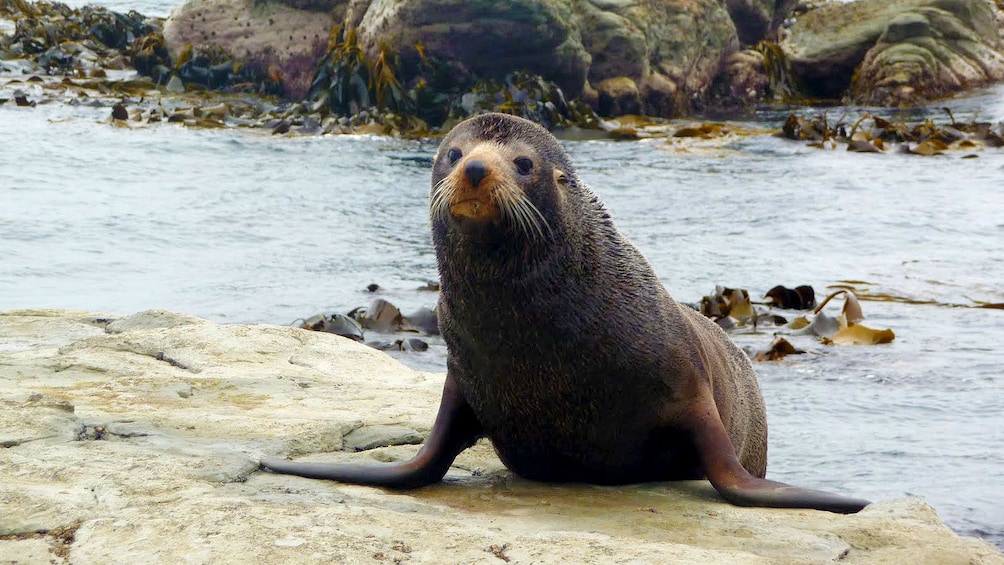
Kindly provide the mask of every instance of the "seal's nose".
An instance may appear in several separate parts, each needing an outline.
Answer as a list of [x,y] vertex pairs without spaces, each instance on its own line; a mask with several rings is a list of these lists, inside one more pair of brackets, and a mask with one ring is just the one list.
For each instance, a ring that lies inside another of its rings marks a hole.
[[485,165],[482,161],[476,159],[470,161],[465,165],[464,172],[472,187],[476,188],[480,182],[487,174],[487,169]]

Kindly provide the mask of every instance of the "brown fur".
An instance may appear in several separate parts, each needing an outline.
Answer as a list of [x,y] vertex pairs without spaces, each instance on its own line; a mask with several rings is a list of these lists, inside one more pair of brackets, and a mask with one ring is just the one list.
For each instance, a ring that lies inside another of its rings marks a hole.
[[[522,155],[534,161],[532,172],[519,185],[545,217],[550,228],[546,237],[536,237],[498,219],[464,230],[442,215],[433,214],[433,231],[442,284],[439,312],[441,328],[449,350],[450,370],[506,465],[524,476],[543,479],[617,483],[703,477],[687,434],[664,426],[666,407],[693,398],[699,389],[713,390],[714,401],[745,469],[760,478],[766,471],[766,424],[763,400],[749,360],[716,325],[670,298],[645,258],[618,232],[598,197],[580,181],[559,143],[543,127],[507,116],[489,115],[474,118],[445,138],[433,172],[433,186],[449,175],[462,176],[467,157],[504,144],[509,156]],[[449,148],[459,148],[464,155],[453,165],[442,157]],[[564,173],[563,183],[555,182],[553,168]],[[489,174],[517,176],[512,169]],[[510,158],[493,162],[512,167]]]

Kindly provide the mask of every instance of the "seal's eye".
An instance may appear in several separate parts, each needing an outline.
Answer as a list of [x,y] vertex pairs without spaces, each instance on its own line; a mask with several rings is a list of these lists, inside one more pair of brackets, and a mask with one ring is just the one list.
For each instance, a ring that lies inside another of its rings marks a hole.
[[531,171],[533,167],[533,163],[532,160],[526,157],[519,157],[514,160],[515,164],[519,173],[523,175],[528,175]]
[[462,151],[456,148],[452,148],[448,151],[447,156],[451,165],[455,164],[462,156]]

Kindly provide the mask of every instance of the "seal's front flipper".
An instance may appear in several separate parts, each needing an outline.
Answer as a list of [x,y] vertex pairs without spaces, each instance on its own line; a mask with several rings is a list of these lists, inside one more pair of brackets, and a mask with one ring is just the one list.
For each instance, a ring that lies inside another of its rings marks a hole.
[[724,426],[715,412],[694,417],[695,427],[692,431],[703,469],[708,479],[723,498],[732,504],[740,506],[783,508],[802,508],[822,510],[838,513],[856,513],[869,504],[866,500],[856,499],[816,490],[803,488],[752,476],[741,464]]
[[453,380],[448,374],[438,414],[427,441],[413,459],[403,462],[387,464],[343,464],[298,462],[274,458],[261,458],[261,466],[278,473],[289,474],[310,478],[333,480],[341,482],[401,489],[418,488],[441,480],[458,454],[471,445],[482,435],[482,429],[470,406],[460,394]]

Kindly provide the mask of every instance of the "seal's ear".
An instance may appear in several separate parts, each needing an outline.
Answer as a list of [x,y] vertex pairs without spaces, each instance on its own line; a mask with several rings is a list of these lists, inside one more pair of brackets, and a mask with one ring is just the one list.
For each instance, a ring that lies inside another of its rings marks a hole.
[[553,169],[554,180],[556,184],[563,187],[567,185],[568,180],[565,173],[558,168]]

